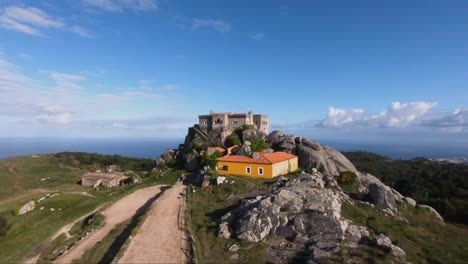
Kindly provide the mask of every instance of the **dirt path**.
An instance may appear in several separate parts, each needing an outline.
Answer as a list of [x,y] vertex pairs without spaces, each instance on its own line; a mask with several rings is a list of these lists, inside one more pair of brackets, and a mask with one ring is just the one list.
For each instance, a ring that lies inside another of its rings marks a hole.
[[185,245],[183,239],[184,233],[183,229],[180,225],[180,220],[183,216],[184,197],[183,197],[185,186],[179,183],[172,188],[166,191],[160,199],[154,204],[147,218],[141,227],[139,232],[131,241],[125,253],[118,263],[182,263],[186,260],[182,249]]
[[103,239],[115,226],[124,221],[131,218],[139,208],[145,204],[148,200],[152,198],[160,192],[160,186],[154,186],[138,190],[118,201],[102,212],[105,217],[105,225],[70,250],[67,254],[60,257],[54,263],[71,263],[75,259],[82,257],[85,252],[92,247],[99,241]]
[[67,238],[71,237],[69,233],[69,232],[74,225],[80,221],[93,214],[100,210],[100,209],[106,205],[107,204],[103,204],[90,213],[87,214],[62,227],[61,229],[54,233],[51,237],[46,240],[23,262],[29,264],[34,264],[37,262],[41,255],[54,240],[59,236],[64,233],[66,234]]

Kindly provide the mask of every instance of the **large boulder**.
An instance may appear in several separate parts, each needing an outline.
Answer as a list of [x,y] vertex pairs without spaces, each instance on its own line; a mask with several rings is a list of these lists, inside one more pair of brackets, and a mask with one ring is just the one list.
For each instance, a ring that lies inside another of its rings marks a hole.
[[315,141],[308,139],[291,135],[285,135],[282,131],[275,130],[266,137],[266,142],[274,149],[295,154],[299,157],[299,166],[304,169],[323,168],[324,175],[338,176],[340,172],[349,171],[357,173],[355,166],[341,153],[327,146],[324,146]]
[[[310,244],[317,256],[325,257],[338,248],[345,238],[344,234],[348,226],[347,222],[341,220],[341,197],[332,190],[324,188],[323,175],[318,172],[311,174],[303,173],[295,179],[280,187],[276,187],[272,194],[249,199],[243,200],[241,206],[228,213],[221,219],[235,228],[233,235],[239,239],[254,242],[274,237],[287,240],[299,247],[305,244]],[[286,254],[286,252],[277,254]]]
[[185,158],[185,169],[188,171],[195,171],[199,169],[200,167],[199,161],[198,160],[196,156],[196,152],[194,150],[193,152],[186,155]]
[[176,155],[176,151],[172,149],[170,149],[166,150],[161,156],[163,160],[164,158],[164,161],[170,163],[175,162]]
[[415,207],[422,209],[427,210],[433,215],[434,215],[435,218],[443,222],[444,220],[442,216],[433,208],[431,206],[422,204],[419,204]]
[[372,183],[368,186],[369,190],[369,196],[373,204],[382,209],[387,209],[393,212],[398,212],[398,211],[394,197],[393,193],[392,192],[388,186],[381,184],[376,183]]
[[19,215],[23,215],[35,209],[36,205],[36,202],[34,201],[29,201],[29,202],[25,204],[19,209],[18,214]]
[[284,133],[283,132],[278,130],[274,130],[266,137],[265,141],[271,145],[275,145],[278,141],[278,138],[284,135]]
[[296,143],[295,136],[284,136],[280,142],[278,142],[278,146],[277,147],[286,152],[291,153],[295,150],[296,146]]
[[403,200],[404,201],[409,205],[412,207],[415,207],[417,204],[417,202],[413,199],[409,197],[404,197]]
[[249,141],[253,138],[257,137],[263,139],[265,139],[267,135],[266,134],[266,133],[258,129],[248,129],[242,132],[242,138],[245,142],[245,140],[249,140]]
[[241,147],[239,149],[236,154],[237,155],[242,156],[246,156],[248,157],[252,155],[252,151],[250,145],[251,147],[251,142],[249,141],[245,141]]
[[335,176],[340,174],[340,172],[347,171],[356,173],[357,171],[353,164],[343,155],[339,152],[331,148],[327,147],[316,147],[320,150],[315,150],[315,149],[304,144],[297,145],[297,154],[299,158],[299,166],[306,169],[317,168],[322,168],[325,175],[331,175]]

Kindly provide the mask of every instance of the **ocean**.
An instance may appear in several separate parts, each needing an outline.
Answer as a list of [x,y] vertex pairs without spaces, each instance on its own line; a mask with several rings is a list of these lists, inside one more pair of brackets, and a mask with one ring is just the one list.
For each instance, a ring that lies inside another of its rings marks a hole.
[[[183,143],[184,139],[169,139],[165,140],[159,139],[81,139],[47,138],[0,138],[0,158],[38,154],[44,154],[61,152],[65,151],[88,152],[104,154],[115,154],[123,156],[155,159],[168,148],[178,148],[179,144]],[[468,157],[468,146],[463,144],[459,145],[446,145],[388,144],[345,142],[319,140],[320,143],[328,145],[340,151],[366,151],[375,153],[395,159],[410,159],[415,157],[440,158]]]

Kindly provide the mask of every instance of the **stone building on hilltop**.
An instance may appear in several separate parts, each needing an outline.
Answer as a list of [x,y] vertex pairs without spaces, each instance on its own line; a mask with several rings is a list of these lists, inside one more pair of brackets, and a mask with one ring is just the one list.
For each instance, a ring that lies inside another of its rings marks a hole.
[[86,172],[81,178],[81,184],[84,186],[93,186],[93,188],[100,187],[98,186],[110,187],[120,186],[122,181],[128,178],[128,177],[120,173],[119,174],[115,173],[111,174],[111,173]]
[[244,113],[238,113],[226,112],[218,113],[212,112],[208,115],[199,115],[199,127],[206,132],[209,133],[214,130],[228,131],[232,131],[235,129],[244,125],[251,125],[255,128],[267,134],[269,133],[269,115],[254,114],[251,111],[246,114]]

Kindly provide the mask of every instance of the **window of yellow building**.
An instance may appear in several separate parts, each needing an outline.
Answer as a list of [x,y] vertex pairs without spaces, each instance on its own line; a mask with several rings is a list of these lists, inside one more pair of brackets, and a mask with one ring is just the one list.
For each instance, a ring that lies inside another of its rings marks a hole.
[[263,168],[261,167],[258,168],[258,173],[259,175],[263,175]]
[[246,174],[251,174],[251,167],[247,166],[246,169]]

